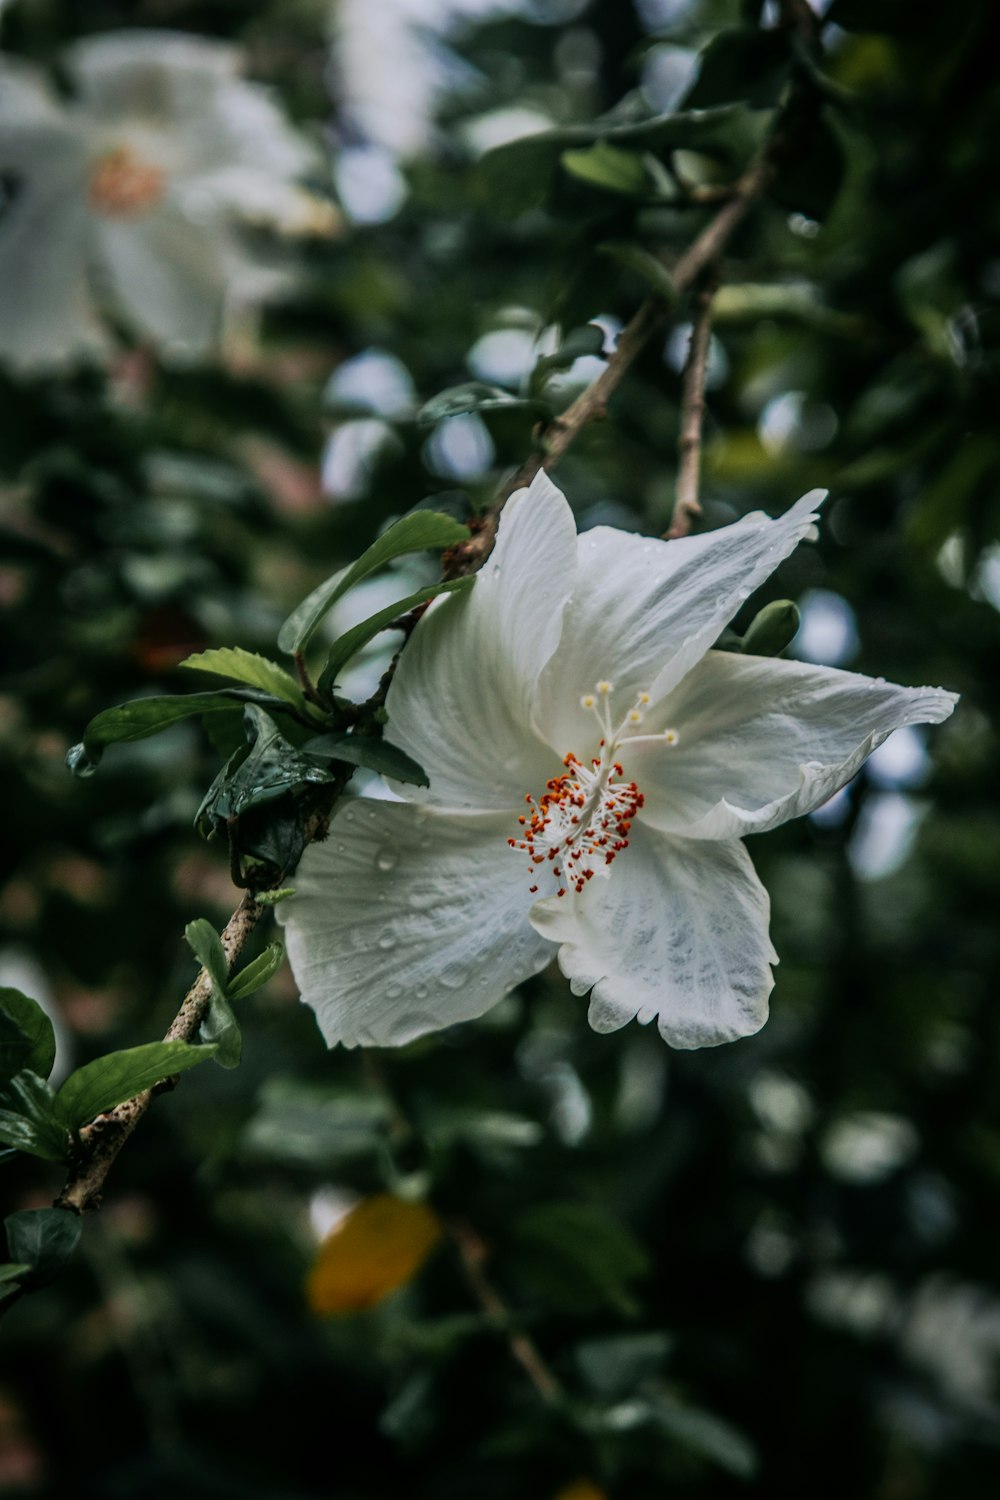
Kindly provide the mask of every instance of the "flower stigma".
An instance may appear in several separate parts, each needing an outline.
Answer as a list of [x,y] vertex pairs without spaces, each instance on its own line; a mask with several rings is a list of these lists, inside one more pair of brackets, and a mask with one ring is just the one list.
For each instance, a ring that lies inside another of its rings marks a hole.
[[[594,875],[606,878],[616,857],[628,847],[632,822],[646,801],[635,780],[626,781],[623,766],[616,754],[623,743],[653,741],[668,746],[676,745],[679,737],[673,728],[659,734],[638,736],[630,732],[644,721],[642,710],[651,700],[649,692],[642,692],[616,729],[611,724],[608,700],[614,685],[605,679],[595,685],[595,692],[581,696],[580,706],[594,714],[600,728],[599,754],[587,762],[571,751],[563,759],[564,773],[547,781],[545,791],[537,800],[529,794],[524,798],[529,810],[518,818],[523,834],[508,838],[508,846],[529,856],[531,874],[538,877],[546,865],[559,885],[555,895],[562,898],[571,889],[579,895]],[[528,888],[532,895],[540,889],[536,882]]]
[[130,146],[120,146],[106,152],[96,159],[91,172],[88,195],[91,206],[97,213],[116,218],[130,217],[146,212],[163,198],[165,175],[162,169],[142,159]]

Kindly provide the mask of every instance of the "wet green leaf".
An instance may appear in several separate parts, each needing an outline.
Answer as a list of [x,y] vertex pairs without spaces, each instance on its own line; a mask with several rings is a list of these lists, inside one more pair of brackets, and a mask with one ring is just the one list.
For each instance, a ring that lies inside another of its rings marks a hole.
[[251,743],[232,758],[215,779],[198,812],[196,820],[198,828],[218,831],[231,818],[240,818],[251,809],[313,784],[325,784],[333,779],[330,773],[289,743],[269,715],[253,705],[246,709],[245,728]]
[[55,1097],[55,1104],[61,1118],[72,1129],[77,1129],[100,1114],[164,1080],[211,1058],[215,1051],[215,1046],[194,1046],[179,1040],[151,1043],[105,1055],[77,1070],[64,1082]]
[[438,595],[463,591],[474,583],[474,575],[424,587],[376,613],[340,636],[331,648],[326,664],[318,682],[319,691],[325,695],[335,691],[337,677],[352,657],[377,634],[414,609],[429,602]]
[[216,692],[159,696],[137,699],[103,711],[90,721],[86,728],[83,741],[71,749],[67,756],[67,765],[76,775],[87,776],[94,772],[107,745],[114,743],[131,742],[157,734],[188,718],[232,709],[235,702],[259,704],[278,711],[287,711],[288,704],[272,695],[248,689],[223,689]]
[[304,650],[316,629],[329,610],[350,588],[398,556],[428,550],[440,550],[468,538],[468,528],[448,516],[430,511],[418,511],[406,516],[388,528],[349,569],[327,580],[311,593],[290,615],[279,632],[278,643],[281,650],[293,654]]
[[52,1023],[39,1004],[16,989],[5,987],[0,989],[0,1086],[26,1067],[43,1078],[48,1078],[54,1061],[56,1046]]
[[412,757],[385,740],[362,735],[332,733],[309,740],[303,748],[308,754],[327,757],[369,769],[390,778],[414,785],[429,786],[429,777]]

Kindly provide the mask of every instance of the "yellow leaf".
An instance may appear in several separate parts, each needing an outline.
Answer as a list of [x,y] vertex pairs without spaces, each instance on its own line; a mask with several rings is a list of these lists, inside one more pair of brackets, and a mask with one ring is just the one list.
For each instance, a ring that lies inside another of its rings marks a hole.
[[606,1492],[588,1480],[577,1480],[559,1491],[553,1500],[608,1500]]
[[361,1201],[323,1242],[308,1278],[307,1293],[311,1311],[321,1315],[345,1314],[369,1308],[412,1279],[442,1235],[440,1221],[426,1204],[407,1202],[384,1193]]

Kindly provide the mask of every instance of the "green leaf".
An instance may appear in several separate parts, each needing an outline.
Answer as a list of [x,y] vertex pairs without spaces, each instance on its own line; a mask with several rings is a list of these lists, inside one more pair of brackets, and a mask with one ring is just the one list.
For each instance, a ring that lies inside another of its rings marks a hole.
[[262,987],[280,967],[284,957],[284,948],[281,942],[273,942],[229,981],[229,1000],[236,1002],[245,999]]
[[287,741],[269,715],[250,704],[245,711],[245,730],[251,745],[237,752],[214,780],[196,816],[196,826],[203,831],[219,831],[225,828],[228,819],[241,817],[251,810],[311,784],[324,784],[334,779],[329,771],[318,766]]
[[261,904],[267,906],[277,905],[295,894],[295,887],[282,887],[280,888],[256,892],[256,900]]
[[185,938],[198,960],[209,976],[211,990],[208,1009],[199,1029],[200,1041],[214,1045],[216,1049],[214,1060],[224,1068],[236,1068],[241,1061],[242,1039],[239,1026],[229,1003],[228,965],[219,935],[207,919],[196,919],[185,927]]
[[417,414],[417,424],[424,427],[434,426],[443,419],[470,413],[513,412],[518,410],[535,415],[550,415],[550,407],[536,399],[516,396],[501,388],[477,380],[445,389],[422,406]]
[[581,149],[564,151],[560,158],[563,168],[573,177],[606,191],[630,197],[645,197],[650,194],[652,183],[641,153],[622,149],[604,140],[598,140],[592,145]]
[[596,1396],[606,1399],[624,1398],[635,1392],[638,1386],[658,1374],[674,1343],[669,1334],[657,1331],[645,1331],[640,1333],[605,1336],[588,1340],[576,1346],[575,1357],[580,1373],[589,1388]]
[[236,702],[261,704],[275,710],[287,711],[288,704],[272,695],[245,689],[223,689],[216,692],[158,696],[133,700],[103,711],[90,721],[85,730],[83,741],[71,748],[66,757],[67,766],[77,775],[88,776],[94,772],[107,744],[136,741],[159,733],[177,723],[194,716],[231,710]]
[[626,122],[610,117],[587,124],[562,127],[519,138],[486,152],[479,163],[483,196],[492,212],[503,217],[519,214],[543,202],[553,182],[563,153],[602,141],[619,148],[662,153],[680,149],[695,150],[734,165],[749,158],[763,136],[769,118],[761,111],[754,115],[742,105],[728,105],[718,109],[689,111]]
[[376,1155],[384,1146],[389,1131],[391,1111],[386,1099],[302,1082],[298,1079],[279,1078],[270,1080],[262,1091],[260,1106],[242,1137],[245,1150],[254,1157],[322,1171],[353,1158]]
[[424,587],[376,613],[343,634],[334,643],[318,682],[319,692],[326,694],[332,693],[336,685],[337,676],[355,653],[377,634],[413,609],[427,603],[438,595],[462,591],[474,584],[474,575],[445,582],[440,582]]
[[429,786],[429,779],[426,773],[411,756],[384,740],[356,734],[331,733],[309,740],[303,748],[306,753],[326,757],[369,769],[381,775],[413,785]]
[[712,1413],[680,1403],[664,1395],[652,1403],[651,1412],[656,1425],[687,1447],[740,1479],[751,1479],[757,1470],[757,1455],[750,1441],[730,1424]]
[[0,1140],[18,1150],[52,1161],[63,1161],[67,1155],[69,1143],[66,1126],[58,1113],[52,1088],[33,1071],[26,1069],[7,1082],[0,1094]]
[[638,244],[625,241],[606,241],[596,246],[598,253],[613,259],[641,277],[652,287],[669,308],[676,299],[676,292],[667,268],[656,256]]
[[225,996],[227,992],[229,967],[219,934],[214,927],[207,919],[199,918],[187,924],[184,935],[186,941],[201,965],[207,972],[212,981]]
[[299,709],[305,707],[302,692],[294,678],[279,665],[257,654],[236,647],[212,649],[191,656],[180,663],[180,667],[214,673],[259,688]]
[[771,106],[777,103],[787,83],[791,62],[787,38],[783,30],[763,30],[757,27],[733,27],[717,33],[701,54],[699,72],[684,100],[685,107],[697,109],[743,100],[757,107]]
[[52,1023],[39,1004],[16,989],[3,986],[0,990],[0,1084],[4,1083],[26,1068],[44,1078],[48,1077],[54,1061],[56,1046]]
[[311,593],[290,615],[279,632],[278,643],[281,650],[293,655],[303,650],[327,612],[348,590],[398,556],[420,551],[444,549],[468,538],[468,528],[445,515],[430,511],[419,511],[404,517],[386,530],[347,571],[327,580]]
[[0,1265],[0,1283],[6,1283],[12,1281],[20,1281],[31,1268],[28,1263],[8,1262]]
[[740,650],[746,654],[771,657],[779,655],[790,643],[798,630],[800,621],[799,611],[794,602],[787,600],[777,600],[766,606],[757,614],[742,639]]
[[571,367],[575,360],[581,357],[602,355],[606,332],[596,324],[588,323],[571,329],[552,353],[539,358],[531,374],[530,385],[534,391],[543,387],[551,373]]
[[613,1307],[626,1316],[636,1313],[636,1304],[628,1285],[648,1268],[648,1257],[644,1248],[626,1228],[595,1208],[575,1203],[552,1203],[528,1211],[518,1219],[515,1232],[522,1271],[546,1300],[563,1309]]
[[228,999],[213,983],[207,1011],[198,1032],[199,1041],[214,1047],[214,1061],[224,1068],[233,1069],[239,1066],[242,1058],[242,1033]]
[[102,1113],[167,1079],[211,1058],[215,1051],[215,1046],[194,1046],[179,1040],[150,1043],[106,1055],[75,1071],[62,1085],[55,1097],[56,1108],[64,1122],[72,1129],[78,1128]]
[[57,1207],[13,1212],[4,1221],[9,1252],[13,1261],[25,1264],[29,1268],[26,1280],[37,1287],[53,1280],[69,1261],[79,1242],[82,1229],[82,1217],[71,1211]]

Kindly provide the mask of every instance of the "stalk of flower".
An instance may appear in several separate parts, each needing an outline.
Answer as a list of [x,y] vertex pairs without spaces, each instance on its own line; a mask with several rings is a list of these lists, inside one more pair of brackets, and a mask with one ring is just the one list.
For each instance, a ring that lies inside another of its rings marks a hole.
[[494,554],[466,594],[439,600],[421,620],[401,658],[388,695],[386,737],[428,768],[430,790],[396,787],[403,800],[350,799],[335,810],[329,840],[307,848],[296,878],[296,896],[279,908],[294,974],[330,1045],[393,1045],[479,1015],[555,957],[577,995],[590,994],[589,1022],[599,1032],[654,1019],[665,1040],[679,1048],[713,1045],[753,1033],[765,1022],[776,956],[768,935],[769,902],[741,838],[809,812],[833,794],[896,727],[947,719],[956,697],[938,688],[909,688],[833,669],[716,651],[711,646],[748,596],[813,529],[823,492],[811,492],[777,520],[758,513],[716,532],[664,542],[601,526],[577,537],[570,506],[542,472],[504,507]]
[[262,87],[239,78],[239,52],[221,43],[178,33],[138,30],[85,39],[69,49],[64,62],[76,92],[69,104],[56,98],[41,75],[11,61],[3,63],[0,93],[0,169],[15,187],[0,224],[0,359],[27,369],[105,353],[111,343],[101,315],[108,310],[137,337],[174,356],[202,357],[218,345],[230,312],[280,294],[294,283],[290,268],[258,243],[251,247],[243,231],[261,226],[279,237],[331,234],[336,224],[333,207],[302,184],[318,164],[316,154]]

